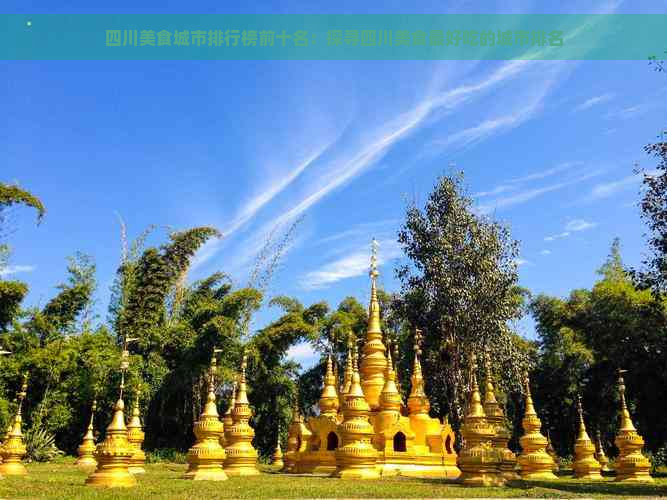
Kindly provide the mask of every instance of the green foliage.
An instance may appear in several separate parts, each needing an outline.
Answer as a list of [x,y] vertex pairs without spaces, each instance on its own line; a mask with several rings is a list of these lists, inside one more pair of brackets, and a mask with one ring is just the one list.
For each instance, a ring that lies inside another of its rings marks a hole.
[[55,436],[49,433],[44,429],[37,429],[33,428],[25,432],[24,436],[27,453],[25,459],[38,462],[49,462],[60,456],[65,455],[62,451],[58,449],[55,443]]
[[615,369],[626,368],[630,371],[625,375],[628,402],[635,422],[646,441],[648,450],[655,450],[664,445],[667,435],[667,425],[661,415],[667,410],[664,403],[667,397],[667,374],[664,363],[664,354],[667,348],[667,312],[665,300],[655,296],[650,291],[637,289],[623,266],[620,256],[619,243],[614,241],[609,257],[599,271],[601,278],[591,290],[574,290],[566,300],[544,296],[537,297],[531,304],[531,310],[535,318],[540,347],[538,364],[533,380],[536,406],[540,408],[559,454],[572,453],[577,418],[574,406],[577,394],[582,394],[589,432],[600,430],[606,447],[612,444],[617,425],[618,401]]
[[442,417],[448,414],[455,424],[460,420],[468,389],[470,362],[472,353],[490,352],[499,371],[505,375],[501,380],[501,388],[506,391],[516,389],[522,373],[528,367],[528,355],[520,338],[510,329],[509,321],[520,319],[525,292],[519,288],[517,271],[518,243],[512,239],[508,228],[475,213],[470,199],[465,193],[462,174],[439,178],[423,209],[413,205],[408,206],[405,225],[399,232],[398,240],[411,263],[397,268],[397,275],[402,284],[401,294],[394,303],[395,316],[403,321],[401,340],[405,352],[412,344],[412,327],[420,327],[424,334],[424,354],[422,362],[434,413]]
[[172,463],[183,464],[187,463],[187,458],[186,453],[173,448],[161,448],[150,451],[146,453],[146,463],[150,464],[163,463]]
[[37,222],[41,222],[46,212],[46,210],[42,202],[35,196],[29,192],[18,187],[19,186],[5,184],[0,182],[0,211],[4,210],[14,205],[23,205],[34,208],[38,212]]
[[28,291],[27,285],[21,282],[15,281],[0,281],[0,332],[4,332],[12,321],[17,315],[20,308],[20,304]]

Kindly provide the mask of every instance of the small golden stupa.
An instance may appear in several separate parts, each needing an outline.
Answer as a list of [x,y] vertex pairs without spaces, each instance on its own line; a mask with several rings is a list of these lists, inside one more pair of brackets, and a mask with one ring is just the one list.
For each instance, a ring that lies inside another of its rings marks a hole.
[[140,410],[139,405],[140,395],[140,391],[137,390],[134,401],[131,419],[127,425],[128,433],[128,440],[133,448],[134,452],[130,460],[130,464],[129,469],[132,474],[141,474],[145,473],[145,468],[144,468],[146,457],[145,453],[142,448],[145,436],[140,417]]
[[24,373],[21,389],[18,395],[19,403],[12,427],[6,437],[0,453],[2,457],[2,464],[0,464],[0,474],[10,476],[22,476],[29,473],[21,461],[26,454],[26,448],[22,432],[22,405],[27,393],[27,386],[28,374]]
[[495,434],[495,427],[487,420],[484,408],[481,403],[481,399],[477,380],[476,363],[473,357],[471,393],[468,404],[468,410],[465,416],[461,431],[464,442],[463,446],[459,453],[457,464],[461,472],[458,482],[465,486],[498,486],[503,485],[505,481],[500,470],[501,457],[492,446],[492,440]]
[[280,444],[280,439],[278,435],[278,439],[272,457],[272,466],[277,470],[281,470],[285,467],[285,463],[283,459],[283,455]]
[[621,400],[621,425],[616,438],[615,443],[619,450],[619,455],[616,461],[616,481],[637,482],[654,482],[649,473],[651,465],[649,461],[642,453],[644,442],[643,438],[638,434],[633,424],[626,404],[624,380],[622,375],[626,370],[618,370],[618,383]]
[[373,435],[373,428],[369,421],[370,407],[364,395],[360,382],[359,372],[355,361],[353,368],[352,380],[349,392],[345,395],[343,409],[343,421],[339,427],[342,440],[342,445],[336,449],[335,454],[337,467],[334,476],[345,479],[376,479],[380,477],[376,466],[378,454],[371,442]]
[[78,458],[75,464],[79,467],[85,470],[94,469],[97,465],[94,455],[96,448],[94,434],[94,415],[97,408],[97,402],[95,399],[92,404],[90,418],[86,433],[83,438],[81,444],[78,448]]
[[223,469],[223,464],[225,460],[225,451],[220,444],[220,437],[223,433],[223,424],[220,420],[216,405],[215,384],[216,358],[214,353],[209,371],[207,401],[201,414],[194,426],[194,432],[197,440],[187,453],[187,460],[189,467],[185,474],[184,479],[217,481],[228,480],[227,475]]
[[231,428],[233,424],[232,411],[233,410],[236,398],[237,382],[238,381],[234,380],[232,387],[231,397],[228,403],[228,407],[222,419],[224,431],[220,439],[220,443],[222,447],[226,449],[228,437],[228,433]]
[[600,464],[595,457],[595,447],[587,433],[583,416],[583,411],[581,403],[581,398],[579,397],[577,403],[577,407],[579,419],[579,431],[578,436],[575,442],[575,458],[573,463],[574,475],[577,479],[597,480],[601,479],[600,468]]
[[511,435],[507,427],[506,417],[502,408],[496,399],[495,390],[491,376],[491,367],[488,352],[485,357],[485,366],[486,370],[485,379],[485,390],[483,406],[487,421],[493,426],[495,434],[492,440],[493,447],[500,459],[500,463],[499,467],[502,475],[505,480],[514,480],[519,479],[516,469],[517,462],[515,454],[508,448],[508,443],[511,437]]
[[301,434],[303,423],[303,418],[300,412],[297,398],[294,404],[291,422],[288,429],[287,451],[286,451],[284,459],[284,466],[281,472],[290,473],[294,473],[298,472],[297,463],[297,455],[301,446]]
[[247,396],[246,373],[247,358],[244,354],[242,362],[236,398],[232,414],[233,424],[230,429],[227,438],[226,459],[224,465],[226,473],[231,476],[237,476],[256,475],[260,473],[257,467],[257,459],[258,455],[252,444],[254,430],[249,424],[249,420],[252,415]]
[[86,480],[87,485],[99,487],[131,487],[136,485],[135,476],[129,472],[130,460],[134,453],[134,449],[127,439],[127,428],[125,424],[123,393],[125,368],[122,368],[121,383],[120,387],[119,398],[115,404],[113,418],[106,430],[106,435],[104,441],[96,446],[95,457],[97,464],[97,468]]
[[522,423],[524,431],[524,435],[520,438],[520,444],[523,452],[516,458],[519,465],[521,478],[527,480],[553,480],[558,479],[553,472],[555,464],[553,458],[546,452],[547,440],[540,432],[541,426],[541,422],[536,412],[534,407],[530,390],[529,378],[526,376],[525,384],[526,392],[526,405],[525,414]]
[[595,456],[596,460],[600,463],[601,468],[601,472],[610,472],[609,464],[609,460],[605,453],[604,449],[602,445],[600,432],[599,429],[596,433],[596,451]]

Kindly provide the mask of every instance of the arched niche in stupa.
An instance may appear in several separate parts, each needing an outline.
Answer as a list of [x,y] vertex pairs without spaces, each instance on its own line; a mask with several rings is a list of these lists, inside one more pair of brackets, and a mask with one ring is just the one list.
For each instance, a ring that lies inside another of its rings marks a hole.
[[332,431],[327,436],[327,451],[332,451],[337,449],[339,445],[339,441],[338,437],[336,433]]
[[393,440],[393,451],[398,452],[406,452],[407,450],[406,439],[406,435],[402,432],[399,431],[394,435]]

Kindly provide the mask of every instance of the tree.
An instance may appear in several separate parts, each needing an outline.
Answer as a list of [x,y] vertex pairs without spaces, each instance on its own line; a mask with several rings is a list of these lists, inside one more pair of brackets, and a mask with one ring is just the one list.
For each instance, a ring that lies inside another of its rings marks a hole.
[[564,455],[572,453],[576,427],[576,413],[574,406],[577,394],[582,394],[591,429],[599,429],[607,444],[613,442],[617,424],[618,400],[616,385],[616,370],[623,367],[629,370],[625,377],[629,404],[635,421],[646,442],[647,448],[654,451],[663,446],[667,437],[667,426],[660,416],[667,409],[665,405],[667,376],[664,367],[664,357],[667,347],[667,301],[649,290],[637,288],[622,263],[619,240],[614,240],[609,257],[599,270],[600,279],[591,290],[574,290],[566,300],[541,295],[532,302],[531,311],[535,317],[539,343],[539,358],[534,380],[536,401],[547,416],[557,450]]
[[[508,375],[502,378],[505,391],[517,386],[527,366],[527,355],[521,348],[521,343],[508,323],[521,317],[524,293],[518,286],[517,261],[519,244],[511,238],[508,228],[475,213],[470,199],[465,193],[462,174],[439,178],[423,209],[411,204],[406,211],[406,221],[399,233],[398,240],[411,263],[397,268],[397,275],[402,284],[401,295],[394,305],[400,315],[410,326],[422,328],[424,334],[423,363],[434,413],[441,416],[448,414],[455,423],[461,418],[467,392],[471,355],[489,351],[498,370]],[[412,337],[405,339],[412,345]]]
[[655,172],[643,171],[643,183],[645,190],[640,205],[642,218],[648,227],[648,235],[649,256],[643,263],[644,269],[634,273],[640,286],[653,289],[657,293],[664,293],[667,289],[667,142],[662,141],[654,144],[650,144],[645,147],[646,152],[657,159],[658,163]]

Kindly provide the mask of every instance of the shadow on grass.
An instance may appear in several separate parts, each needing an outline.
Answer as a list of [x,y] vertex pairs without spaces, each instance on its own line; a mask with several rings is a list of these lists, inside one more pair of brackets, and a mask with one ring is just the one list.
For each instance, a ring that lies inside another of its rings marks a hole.
[[571,481],[530,481],[524,482],[525,487],[536,487],[572,493],[605,495],[616,496],[667,496],[667,485],[663,484],[645,483],[624,484],[611,481],[593,481],[583,482]]

